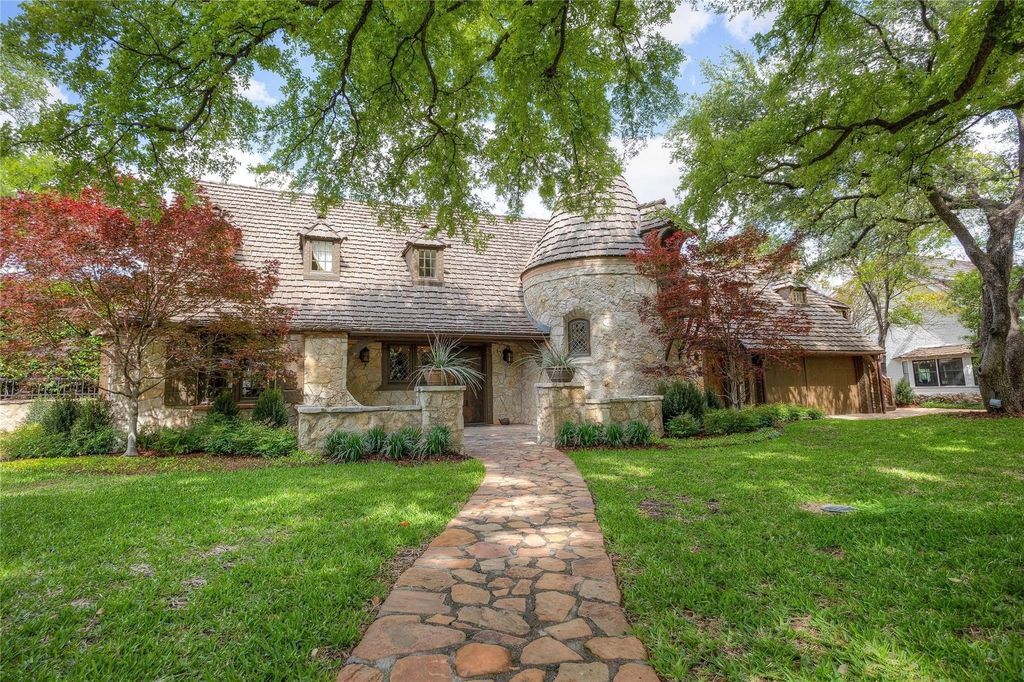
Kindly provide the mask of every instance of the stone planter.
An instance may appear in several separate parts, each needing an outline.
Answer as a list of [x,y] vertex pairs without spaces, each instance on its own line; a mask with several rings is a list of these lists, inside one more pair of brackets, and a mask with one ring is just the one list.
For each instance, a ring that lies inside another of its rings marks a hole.
[[573,368],[559,367],[550,367],[545,369],[551,383],[571,383],[575,375],[575,371]]

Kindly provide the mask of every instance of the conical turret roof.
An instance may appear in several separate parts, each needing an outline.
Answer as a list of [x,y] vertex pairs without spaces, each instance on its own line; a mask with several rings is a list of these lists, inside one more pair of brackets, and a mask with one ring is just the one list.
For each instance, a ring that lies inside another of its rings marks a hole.
[[643,242],[639,234],[640,212],[637,200],[626,181],[620,176],[614,180],[608,191],[612,200],[610,210],[602,210],[596,215],[588,219],[578,213],[566,211],[557,211],[551,216],[544,234],[538,242],[523,272],[550,263],[581,258],[605,256],[626,256],[632,251],[643,247]]

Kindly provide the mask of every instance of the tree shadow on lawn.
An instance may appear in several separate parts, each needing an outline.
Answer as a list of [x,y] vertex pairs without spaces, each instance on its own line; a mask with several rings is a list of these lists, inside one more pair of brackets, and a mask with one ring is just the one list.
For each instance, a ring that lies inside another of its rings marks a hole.
[[[597,516],[619,561],[626,603],[660,673],[671,679],[700,675],[742,678],[753,676],[829,679],[841,674],[890,678],[1013,676],[1024,661],[1024,605],[1020,600],[1024,483],[1004,472],[1020,465],[1024,452],[1024,421],[960,434],[961,424],[923,423],[902,438],[898,428],[836,427],[827,422],[792,426],[782,439],[716,449],[679,447],[618,458],[609,453],[586,452],[575,457],[598,501]],[[858,507],[854,514],[836,516],[810,513],[799,508],[806,502],[834,502]],[[663,514],[653,518],[642,509],[654,500]]]
[[402,547],[417,547],[442,529],[480,482],[483,468],[476,462],[401,469],[384,464],[267,469],[226,473],[180,473],[118,478],[106,477],[86,488],[76,479],[63,491],[52,486],[5,502],[3,512],[3,669],[19,679],[151,679],[159,677],[274,679],[328,679],[371,618],[366,604],[387,594],[387,565]]

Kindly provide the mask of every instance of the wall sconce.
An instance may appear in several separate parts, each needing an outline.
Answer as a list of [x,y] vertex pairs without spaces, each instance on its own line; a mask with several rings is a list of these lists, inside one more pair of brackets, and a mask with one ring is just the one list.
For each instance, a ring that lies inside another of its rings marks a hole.
[[510,347],[506,346],[502,352],[502,359],[508,364],[512,364],[513,360],[513,352]]
[[359,352],[359,357],[358,355],[360,361],[365,364],[369,362],[370,358],[370,351],[368,347],[363,347]]

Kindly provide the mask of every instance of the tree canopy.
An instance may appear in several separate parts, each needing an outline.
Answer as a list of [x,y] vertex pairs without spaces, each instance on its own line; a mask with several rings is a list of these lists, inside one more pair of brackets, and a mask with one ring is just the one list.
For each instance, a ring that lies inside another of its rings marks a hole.
[[[785,2],[771,30],[755,39],[756,57],[734,52],[726,63],[706,70],[710,91],[691,102],[672,135],[684,168],[682,217],[691,224],[754,220],[787,232],[816,236],[834,253],[857,247],[870,232],[938,218],[959,242],[980,273],[986,289],[980,372],[984,397],[999,395],[1007,409],[1024,412],[1024,341],[1018,320],[1024,282],[1010,279],[1024,197],[1024,3],[1002,0],[963,2],[865,0],[861,2]],[[732,9],[761,8],[761,2],[732,2]],[[914,216],[920,204],[930,209],[931,216]],[[990,131],[997,138],[981,144]]]
[[[437,211],[441,228],[475,238],[472,217],[486,208],[479,194],[489,184],[518,211],[527,192],[537,186],[547,202],[568,188],[603,188],[621,170],[612,138],[629,145],[649,135],[657,123],[677,110],[676,74],[683,54],[656,31],[673,14],[675,0],[482,1],[312,0],[233,3],[196,0],[67,3],[60,0],[28,0],[0,34],[8,68],[2,74],[4,91],[16,89],[40,74],[73,93],[72,103],[49,102],[31,118],[2,124],[2,157],[44,152],[55,157],[60,188],[102,187],[112,199],[124,188],[116,179],[125,172],[138,176],[151,190],[188,189],[187,180],[213,172],[227,175],[235,162],[231,151],[258,149],[270,155],[263,172],[282,174],[294,190],[314,190],[324,204],[355,197],[385,207],[397,205]],[[281,78],[280,102],[258,107],[243,93],[257,72]]]

